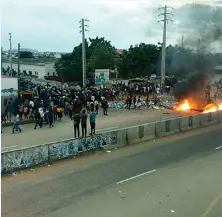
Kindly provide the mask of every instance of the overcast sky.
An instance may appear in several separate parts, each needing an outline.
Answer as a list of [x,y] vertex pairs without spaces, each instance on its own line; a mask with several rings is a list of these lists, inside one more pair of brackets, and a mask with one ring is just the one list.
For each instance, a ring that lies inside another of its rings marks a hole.
[[[26,48],[38,49],[40,51],[48,51],[69,52],[77,45],[81,42],[81,36],[79,32],[79,22],[81,18],[89,19],[89,32],[86,33],[86,37],[104,37],[112,42],[117,49],[123,49],[127,48],[132,44],[134,45],[141,42],[150,43],[156,43],[162,40],[162,24],[158,23],[157,8],[163,6],[166,1],[162,0],[147,0],[143,1],[137,0],[85,0],[3,0],[1,23],[1,42],[4,50],[9,49],[9,38],[8,33],[12,33],[12,43],[13,49],[17,48],[17,43],[21,42],[21,47]],[[169,23],[167,42],[173,44],[177,43],[183,33],[177,26],[177,18],[174,17],[175,23]],[[167,4],[176,8],[188,3],[204,3],[213,4],[217,1],[205,1],[167,0]]]

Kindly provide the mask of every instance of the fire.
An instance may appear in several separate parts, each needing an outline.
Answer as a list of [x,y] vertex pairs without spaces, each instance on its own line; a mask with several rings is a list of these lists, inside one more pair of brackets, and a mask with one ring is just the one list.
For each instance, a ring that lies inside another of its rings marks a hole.
[[190,110],[190,106],[188,100],[184,100],[184,102],[180,104],[175,108],[178,110],[184,110],[182,111]]
[[211,104],[207,105],[204,109],[203,113],[207,113],[214,112],[222,110],[222,103],[221,103],[217,105]]
[[[218,104],[208,104],[208,105],[204,107],[203,112],[204,113],[208,113],[213,112],[222,111],[222,102]],[[176,110],[181,111],[190,111],[192,107],[192,106],[189,102],[188,100],[184,100],[183,102],[178,104],[175,108]]]

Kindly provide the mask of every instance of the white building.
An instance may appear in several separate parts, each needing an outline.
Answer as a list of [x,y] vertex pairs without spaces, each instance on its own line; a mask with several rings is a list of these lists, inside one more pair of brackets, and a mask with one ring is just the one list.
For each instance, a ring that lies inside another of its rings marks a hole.
[[54,67],[54,63],[49,63],[45,64],[45,76],[52,76],[56,75],[56,71]]

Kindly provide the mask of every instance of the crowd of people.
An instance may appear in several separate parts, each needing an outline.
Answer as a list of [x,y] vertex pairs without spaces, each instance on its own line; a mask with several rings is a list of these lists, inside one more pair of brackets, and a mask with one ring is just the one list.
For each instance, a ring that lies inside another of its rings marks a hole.
[[96,117],[99,113],[99,108],[102,108],[104,116],[108,115],[108,102],[114,100],[123,100],[126,95],[125,102],[128,109],[138,107],[140,107],[141,100],[141,96],[145,96],[148,101],[150,95],[156,92],[156,95],[160,94],[160,87],[150,84],[135,84],[130,86],[123,83],[118,83],[117,85],[113,85],[109,88],[96,87],[90,87],[84,90],[77,86],[74,88],[67,86],[53,86],[48,83],[41,85],[35,84],[30,81],[22,80],[24,81],[20,81],[20,88],[22,87],[26,91],[31,91],[32,94],[25,95],[19,95],[19,97],[15,99],[11,98],[4,98],[4,112],[2,115],[2,122],[13,122],[12,133],[16,131],[22,132],[20,125],[21,120],[26,120],[31,119],[35,120],[34,130],[38,127],[42,128],[44,124],[51,128],[55,125],[52,124],[56,121],[60,122],[64,116],[68,116],[74,123],[74,133],[75,137],[80,137],[80,125],[82,130],[82,136],[87,136],[87,120],[88,114],[91,128],[91,134],[95,134]]

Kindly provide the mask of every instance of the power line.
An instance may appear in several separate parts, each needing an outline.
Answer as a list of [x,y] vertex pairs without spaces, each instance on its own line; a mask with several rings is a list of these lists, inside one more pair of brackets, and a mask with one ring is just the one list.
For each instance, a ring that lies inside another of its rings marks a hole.
[[79,23],[81,24],[80,27],[80,32],[82,35],[82,84],[84,89],[86,86],[86,56],[85,41],[85,32],[89,31],[88,28],[89,26],[85,23],[90,21],[86,19],[81,19]]
[[161,68],[161,87],[164,92],[165,90],[165,82],[166,66],[166,26],[169,20],[170,21],[174,21],[168,16],[173,16],[173,14],[168,12],[169,7],[170,8],[173,9],[173,7],[165,5],[165,6],[158,9],[159,10],[163,10],[163,13],[160,13],[158,16],[158,17],[163,16],[163,19],[158,21],[159,22],[163,22],[163,34],[162,51]]

